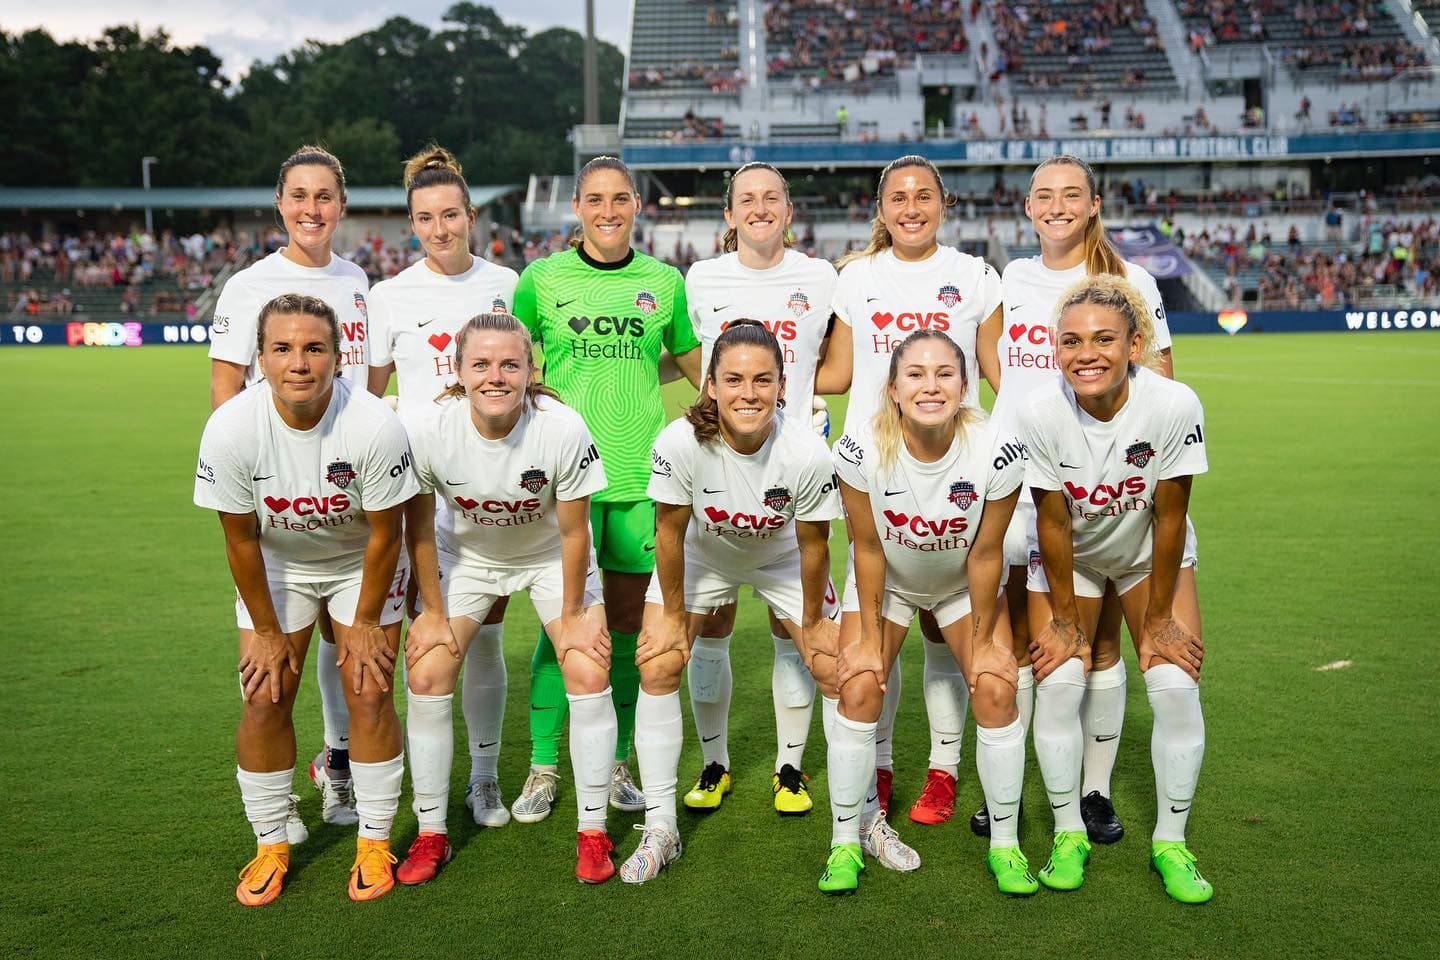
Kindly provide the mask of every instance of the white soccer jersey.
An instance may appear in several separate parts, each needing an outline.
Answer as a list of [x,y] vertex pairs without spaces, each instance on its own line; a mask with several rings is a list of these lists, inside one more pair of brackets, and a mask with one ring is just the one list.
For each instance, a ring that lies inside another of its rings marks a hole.
[[370,363],[377,368],[395,362],[401,417],[429,406],[446,387],[456,381],[454,336],[469,318],[488,311],[509,313],[518,276],[513,270],[475,257],[469,271],[457,276],[438,274],[423,259],[390,279],[378,283],[370,292]]
[[1069,385],[1057,379],[1020,412],[1020,434],[1029,454],[1025,477],[1026,487],[1063,491],[1072,521],[1075,560],[1105,573],[1148,568],[1151,562],[1153,507],[1157,481],[1208,471],[1202,407],[1195,393],[1187,386],[1140,367],[1131,376],[1127,402],[1110,422],[1097,421],[1081,410]]
[[505,439],[484,439],[473,424],[468,400],[445,401],[441,408],[410,424],[417,476],[422,491],[437,494],[437,549],[464,562],[490,569],[510,571],[559,562],[560,535],[555,502],[577,500],[603,489],[607,483],[600,456],[580,415],[557,401],[541,396],[533,409],[527,407]]
[[712,347],[719,334],[736,318],[761,321],[776,336],[782,352],[786,382],[786,410],[803,412],[811,409],[820,346],[827,333],[837,276],[831,263],[788,249],[780,263],[768,270],[754,270],[741,264],[736,252],[693,264],[686,277],[686,293],[691,320],[702,347],[702,371],[708,370]]
[[339,579],[361,572],[370,529],[364,512],[385,510],[413,497],[418,491],[405,430],[387,405],[361,388],[337,378],[328,409],[317,426],[303,432],[289,427],[280,417],[269,385],[263,382],[241,392],[212,412],[201,439],[194,492],[195,505],[227,513],[256,515],[268,579],[291,583],[314,583]]
[[[1058,375],[1051,331],[1052,314],[1063,292],[1086,277],[1084,264],[1065,270],[1052,270],[1044,265],[1040,256],[1011,261],[1006,267],[1002,279],[1004,314],[998,344],[1001,384],[993,410],[994,416],[1008,427],[1014,428],[1020,411],[1038,388],[1052,384]],[[1157,350],[1171,347],[1171,337],[1162,300],[1156,282],[1142,266],[1125,261],[1126,277],[1151,308]]]
[[901,445],[894,462],[887,470],[879,466],[872,430],[863,425],[856,436],[844,435],[833,450],[835,470],[841,480],[869,496],[872,517],[886,556],[886,588],[921,601],[933,601],[968,591],[966,560],[988,501],[1006,498],[1020,486],[1024,472],[1024,452],[1017,439],[1001,437],[992,420],[968,425],[946,455],[934,463],[920,463]]
[[652,454],[652,470],[646,494],[659,503],[692,506],[692,519],[686,537],[686,551],[702,551],[707,565],[742,579],[745,572],[774,563],[798,550],[793,521],[829,521],[843,515],[828,448],[803,418],[792,420],[777,412],[775,424],[762,448],[750,456],[737,453],[720,437],[703,445],[695,439],[692,425],[684,419],[673,421],[658,435]]
[[367,303],[368,279],[362,268],[334,254],[325,267],[314,268],[296,264],[277,251],[231,277],[222,288],[211,324],[209,357],[247,366],[246,386],[262,379],[256,359],[258,314],[264,305],[281,294],[299,294],[317,297],[334,309],[340,322],[340,376],[364,389],[368,378],[367,341]]
[[853,373],[844,432],[855,436],[860,425],[868,422],[878,407],[881,388],[885,385],[892,353],[912,331],[927,328],[942,331],[960,345],[966,356],[968,389],[963,402],[977,407],[979,371],[975,348],[977,327],[1001,302],[999,274],[984,260],[941,245],[931,257],[918,263],[898,260],[891,249],[848,263],[839,275],[833,312],[851,327],[853,340]]

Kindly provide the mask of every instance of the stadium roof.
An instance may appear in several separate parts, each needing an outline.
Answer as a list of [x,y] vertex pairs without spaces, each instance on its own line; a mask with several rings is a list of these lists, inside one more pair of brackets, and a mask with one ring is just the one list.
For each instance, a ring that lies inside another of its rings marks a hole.
[[[152,208],[174,209],[262,209],[270,207],[275,199],[273,189],[268,187],[210,187],[153,189],[101,187],[50,188],[0,188],[0,209],[71,210],[116,210]],[[398,186],[381,187],[349,187],[347,207],[351,210],[405,209],[405,190]],[[472,204],[482,207],[506,195],[524,189],[518,185],[471,186]]]

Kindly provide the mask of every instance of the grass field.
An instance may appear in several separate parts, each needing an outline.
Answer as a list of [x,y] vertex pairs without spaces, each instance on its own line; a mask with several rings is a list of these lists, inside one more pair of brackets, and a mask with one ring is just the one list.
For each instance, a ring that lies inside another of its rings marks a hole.
[[[563,790],[558,814],[542,824],[482,832],[462,816],[463,779],[456,779],[450,812],[457,857],[436,882],[359,906],[344,897],[354,832],[320,824],[318,798],[305,782],[300,794],[313,838],[295,851],[288,891],[273,907],[247,911],[232,900],[236,873],[254,849],[235,785],[232,733],[238,713],[230,584],[215,517],[190,506],[192,463],[207,408],[207,365],[202,348],[124,350],[8,349],[0,354],[0,393],[4,408],[4,656],[0,663],[0,782],[4,800],[0,957],[266,957],[499,956],[731,958],[839,955],[1034,957],[1433,957],[1440,952],[1436,825],[1440,514],[1432,499],[1440,467],[1440,336],[1407,333],[1180,338],[1176,368],[1205,401],[1212,471],[1194,487],[1207,655],[1203,689],[1209,743],[1189,835],[1217,897],[1200,909],[1171,903],[1145,867],[1153,810],[1148,708],[1134,663],[1114,800],[1130,832],[1118,846],[1096,849],[1083,890],[1016,901],[999,898],[964,818],[981,800],[967,728],[957,818],[927,829],[902,820],[923,779],[929,743],[920,693],[921,650],[909,644],[895,750],[898,829],[925,857],[921,871],[904,876],[871,866],[858,897],[830,901],[814,891],[830,837],[818,715],[807,755],[818,810],[783,822],[769,809],[772,750],[768,635],[758,603],[743,603],[734,646],[735,692],[731,738],[737,789],[720,812],[704,820],[680,811],[686,855],[652,885],[584,887],[573,881],[573,793]],[[508,800],[519,790],[528,756],[525,689],[536,622],[524,601],[512,604],[505,633],[511,688],[500,777]],[[318,696],[308,680],[296,710],[302,756],[320,744]],[[1046,859],[1050,823],[1042,815],[1023,822],[1021,841],[1036,868]],[[634,845],[636,816],[610,818],[622,856]],[[395,838],[402,852],[414,832],[407,781]],[[1045,809],[1033,757],[1027,769],[1027,808]],[[681,784],[698,772],[698,750],[689,727]]]

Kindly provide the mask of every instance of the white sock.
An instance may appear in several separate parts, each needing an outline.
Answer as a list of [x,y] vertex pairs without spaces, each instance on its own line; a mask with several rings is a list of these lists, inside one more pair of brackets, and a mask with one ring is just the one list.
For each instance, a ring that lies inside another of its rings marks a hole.
[[321,698],[325,745],[332,750],[349,750],[349,714],[344,694],[342,673],[336,662],[338,655],[336,646],[322,639],[316,649],[316,676]]
[[404,766],[403,752],[389,760],[373,763],[351,762],[356,810],[359,817],[359,836],[364,839],[388,840],[392,824],[398,810]]
[[645,827],[663,827],[674,832],[678,829],[675,799],[679,757],[683,740],[683,730],[679,692],[656,696],[641,690],[638,694],[636,710],[635,743],[642,788],[647,799]]
[[421,832],[446,833],[449,789],[454,747],[454,732],[452,714],[453,694],[437,696],[417,694],[407,688],[407,709],[406,726],[413,795],[412,808],[416,815]]
[[1158,813],[1152,841],[1183,841],[1205,748],[1205,730],[1197,683],[1176,665],[1167,663],[1153,666],[1143,674],[1154,717],[1151,748],[1156,784]]
[[932,769],[942,770],[957,778],[961,752],[965,717],[969,703],[968,686],[962,671],[946,644],[924,641],[924,656],[923,691],[929,725],[931,747],[928,766]]
[[728,715],[732,696],[733,680],[729,651],[731,636],[721,637],[697,637],[692,647],[691,659],[686,671],[688,687],[697,734],[700,740],[705,765],[716,761],[728,770],[730,765],[728,750]]
[[465,718],[471,764],[470,781],[480,777],[496,778],[504,712],[506,703],[507,676],[503,650],[503,623],[481,625],[467,651],[461,685],[462,712]]
[[1035,688],[1033,666],[1028,664],[1018,668],[1017,703],[1017,708],[1019,712],[1019,720],[1028,733],[1031,726],[1034,708]]
[[608,686],[603,692],[589,695],[567,695],[570,712],[569,749],[576,795],[578,830],[604,830],[617,735],[617,721],[611,690]]
[[1087,689],[1081,712],[1084,739],[1082,796],[1097,791],[1107,798],[1111,796],[1111,777],[1118,753],[1126,702],[1126,668],[1122,658],[1109,668],[1102,670],[1092,670],[1087,678]]
[[1055,820],[1055,832],[1076,832],[1085,830],[1079,809],[1079,786],[1082,755],[1082,737],[1079,710],[1085,691],[1085,679],[1082,665],[1078,659],[1070,658],[1038,684],[1034,711],[1033,732],[1036,754]]
[[799,770],[803,770],[803,756],[813,715],[816,686],[791,638],[771,634],[775,653],[772,665],[772,699],[775,713],[777,745],[775,773],[788,764]]
[[1003,727],[989,728],[977,725],[976,763],[990,817],[990,844],[991,848],[1018,846],[1018,810],[1021,797],[1025,757],[1025,727],[1018,719]]
[[833,736],[834,722],[838,712],[839,701],[821,695],[822,709],[822,730],[828,743]]
[[257,772],[247,771],[237,766],[236,774],[246,815],[251,824],[258,845],[268,845],[287,842],[286,826],[289,800],[294,773],[292,768],[273,772]]
[[828,740],[827,772],[832,816],[832,845],[845,843],[858,844],[862,808],[874,785],[874,744],[877,724],[851,720],[837,713],[832,733]]
[[876,735],[876,763],[877,767],[889,770],[893,768],[892,755],[893,745],[892,741],[896,714],[900,700],[901,686],[901,675],[900,660],[897,656],[888,678]]

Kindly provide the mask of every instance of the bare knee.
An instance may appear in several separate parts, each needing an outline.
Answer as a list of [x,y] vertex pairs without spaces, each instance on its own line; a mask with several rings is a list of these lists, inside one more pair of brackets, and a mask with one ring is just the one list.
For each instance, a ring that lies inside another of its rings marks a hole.
[[981,674],[977,679],[971,699],[972,711],[978,725],[989,727],[1003,726],[1015,720],[1018,716],[1016,704],[1016,691],[1011,685],[991,674]]
[[453,657],[445,647],[439,646],[427,652],[408,672],[408,687],[413,693],[425,696],[442,696],[453,693],[458,675],[460,662]]
[[878,679],[874,673],[868,672],[851,678],[840,691],[840,706],[843,713],[847,718],[861,722],[874,722],[879,718],[883,703],[884,695]]
[[579,696],[599,694],[609,686],[609,673],[585,653],[578,651],[571,651],[566,657],[561,667],[562,675],[567,693]]
[[644,691],[652,695],[665,695],[678,691],[680,677],[683,667],[683,658],[679,653],[671,651],[652,658],[639,665],[641,685]]

